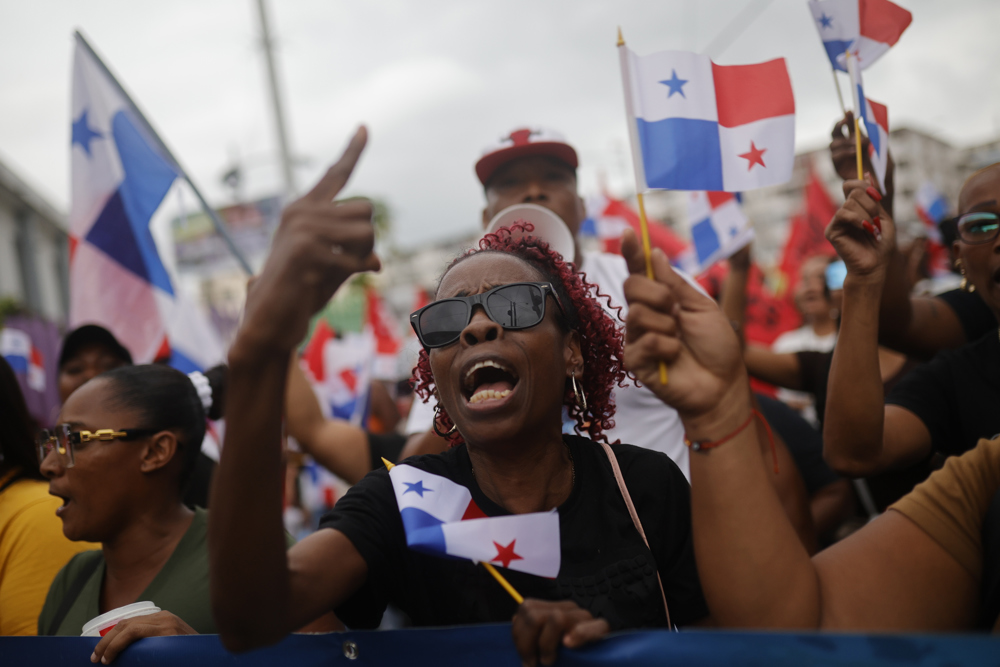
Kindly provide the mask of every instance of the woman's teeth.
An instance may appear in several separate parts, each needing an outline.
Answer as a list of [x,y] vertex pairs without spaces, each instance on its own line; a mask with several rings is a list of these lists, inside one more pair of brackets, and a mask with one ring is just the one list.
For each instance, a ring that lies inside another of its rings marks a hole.
[[508,396],[511,392],[511,390],[498,391],[490,389],[482,390],[472,395],[469,400],[470,405],[493,399],[502,399]]

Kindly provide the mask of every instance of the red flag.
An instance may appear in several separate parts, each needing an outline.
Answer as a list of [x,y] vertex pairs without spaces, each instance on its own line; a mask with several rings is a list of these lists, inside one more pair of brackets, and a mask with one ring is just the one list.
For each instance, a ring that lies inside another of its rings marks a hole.
[[764,280],[764,275],[754,263],[750,268],[747,287],[747,303],[744,327],[744,334],[747,341],[770,346],[780,334],[798,328],[801,324],[801,317],[797,310],[788,299],[779,299],[769,290]]
[[810,169],[809,179],[805,191],[805,204],[802,213],[792,219],[788,238],[784,250],[780,267],[784,277],[784,284],[780,294],[790,293],[798,279],[799,268],[806,258],[816,255],[832,256],[836,254],[834,248],[825,238],[825,230],[837,209],[815,171]]

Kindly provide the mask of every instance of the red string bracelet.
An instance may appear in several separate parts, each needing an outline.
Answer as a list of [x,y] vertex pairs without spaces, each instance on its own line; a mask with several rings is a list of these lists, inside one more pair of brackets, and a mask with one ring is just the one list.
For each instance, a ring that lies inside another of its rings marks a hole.
[[684,440],[686,445],[693,451],[701,451],[717,447],[725,443],[735,437],[748,427],[752,422],[754,417],[758,417],[764,425],[768,436],[769,444],[772,455],[775,475],[779,473],[777,455],[771,428],[766,419],[755,408],[751,413],[747,420],[731,433],[716,441],[693,441],[688,438],[686,434]]

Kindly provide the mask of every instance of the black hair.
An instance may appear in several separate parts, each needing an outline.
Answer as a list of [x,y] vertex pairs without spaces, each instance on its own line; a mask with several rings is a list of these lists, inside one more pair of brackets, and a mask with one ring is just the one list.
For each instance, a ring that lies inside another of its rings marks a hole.
[[0,355],[0,454],[4,465],[10,467],[20,467],[23,476],[40,480],[44,478],[40,471],[34,444],[34,422],[28,410],[15,374],[5,359]]
[[136,428],[175,431],[179,433],[178,443],[183,459],[179,483],[181,491],[187,486],[195,467],[204,437],[206,414],[195,387],[187,375],[171,367],[157,364],[118,367],[97,377],[111,383],[113,395],[109,402],[114,408],[134,411],[138,416],[138,424],[110,425],[115,428],[130,426]]

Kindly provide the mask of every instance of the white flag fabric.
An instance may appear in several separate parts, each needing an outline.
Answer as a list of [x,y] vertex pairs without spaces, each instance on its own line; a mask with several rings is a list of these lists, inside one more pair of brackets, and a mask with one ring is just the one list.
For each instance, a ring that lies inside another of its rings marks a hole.
[[550,578],[557,576],[562,562],[558,511],[493,517],[486,517],[475,503],[467,488],[448,479],[406,464],[393,466],[389,473],[410,548],[428,554],[469,559],[478,562],[496,563],[506,568]]

